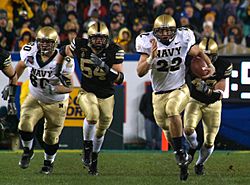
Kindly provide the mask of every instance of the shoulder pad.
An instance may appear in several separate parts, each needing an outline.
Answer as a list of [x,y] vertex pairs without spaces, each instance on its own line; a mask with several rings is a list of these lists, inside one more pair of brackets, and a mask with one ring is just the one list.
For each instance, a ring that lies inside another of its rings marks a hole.
[[150,54],[151,49],[151,45],[150,40],[154,38],[152,34],[152,32],[145,32],[147,33],[143,33],[137,36],[136,39],[136,51],[140,53],[143,53]]
[[36,42],[30,42],[32,43],[25,44],[22,48],[20,52],[20,57],[22,61],[26,61],[24,60],[28,57],[26,56],[32,56],[38,51]]
[[184,27],[180,27],[182,28],[178,28],[177,34],[181,34],[180,35],[184,43],[186,43],[191,46],[192,44],[193,46],[196,42],[195,36],[193,31],[191,29]]

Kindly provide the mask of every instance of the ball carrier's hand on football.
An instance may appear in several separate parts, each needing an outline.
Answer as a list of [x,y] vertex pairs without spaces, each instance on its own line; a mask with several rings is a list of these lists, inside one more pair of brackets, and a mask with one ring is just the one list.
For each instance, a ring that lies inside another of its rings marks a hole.
[[215,73],[215,68],[208,56],[205,54],[204,53],[204,57],[205,61],[210,61],[210,63],[206,65],[209,67],[204,67],[204,71],[207,71],[209,73],[201,78],[204,79],[206,79],[211,76]]

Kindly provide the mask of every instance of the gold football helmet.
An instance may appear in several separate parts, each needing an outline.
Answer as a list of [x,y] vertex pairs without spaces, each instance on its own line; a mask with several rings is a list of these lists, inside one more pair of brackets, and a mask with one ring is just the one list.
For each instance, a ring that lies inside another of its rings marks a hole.
[[42,55],[49,55],[53,54],[54,51],[57,46],[57,45],[59,41],[59,37],[56,30],[53,28],[49,26],[44,26],[46,27],[42,27],[37,33],[36,40],[38,45],[38,49],[40,50]]
[[212,62],[215,62],[218,56],[218,47],[217,43],[213,39],[209,37],[205,37],[205,39],[204,37],[200,43],[199,42],[199,47],[202,51],[203,50],[204,53],[208,55]]
[[176,33],[176,23],[173,17],[169,15],[165,14],[164,14],[157,17],[154,22],[153,31],[155,37],[162,43],[166,45],[170,44],[174,37]]
[[88,28],[88,30],[87,35],[88,33],[89,46],[97,50],[101,50],[107,47],[108,47],[109,43],[109,31],[105,23],[101,22],[97,22],[93,24]]

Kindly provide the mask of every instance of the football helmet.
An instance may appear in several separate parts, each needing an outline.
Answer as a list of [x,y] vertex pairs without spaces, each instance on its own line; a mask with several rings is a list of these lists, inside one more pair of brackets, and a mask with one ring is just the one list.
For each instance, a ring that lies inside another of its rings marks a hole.
[[109,43],[109,31],[105,23],[101,22],[97,22],[93,24],[88,28],[88,33],[87,31],[88,36],[88,40],[89,46],[97,50],[101,50],[107,47],[108,47]]
[[169,45],[175,36],[176,32],[176,23],[172,16],[165,14],[164,14],[157,17],[154,22],[153,31],[154,36],[162,43],[166,45]]
[[204,53],[208,55],[212,62],[213,63],[215,62],[218,56],[218,46],[216,42],[211,38],[207,37],[206,37],[205,38],[204,37],[200,43],[199,42],[199,47],[202,51],[203,50]]
[[57,46],[57,45],[59,41],[59,37],[56,30],[53,28],[49,26],[44,26],[46,27],[42,27],[37,33],[36,39],[38,47],[38,50],[40,50],[42,55],[46,55],[48,56],[52,54]]

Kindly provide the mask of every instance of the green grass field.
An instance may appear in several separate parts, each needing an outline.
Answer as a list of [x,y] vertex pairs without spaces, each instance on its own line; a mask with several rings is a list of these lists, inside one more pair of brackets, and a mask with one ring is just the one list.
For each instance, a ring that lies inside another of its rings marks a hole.
[[205,168],[206,172],[206,176],[196,176],[193,171],[194,161],[189,167],[190,174],[188,180],[184,182],[179,181],[179,170],[174,160],[174,156],[172,152],[158,152],[136,151],[104,151],[100,154],[99,161],[99,176],[89,176],[86,169],[84,169],[81,163],[81,151],[67,151],[59,151],[55,164],[53,174],[47,176],[39,173],[41,167],[43,162],[43,152],[39,151],[35,151],[35,156],[29,168],[24,170],[19,168],[18,163],[22,151],[14,152],[0,152],[0,185],[74,185],[146,185],[172,185],[179,184],[198,185],[202,184],[207,185],[250,185],[250,152],[227,152],[218,151],[214,152],[210,159],[206,164]]

